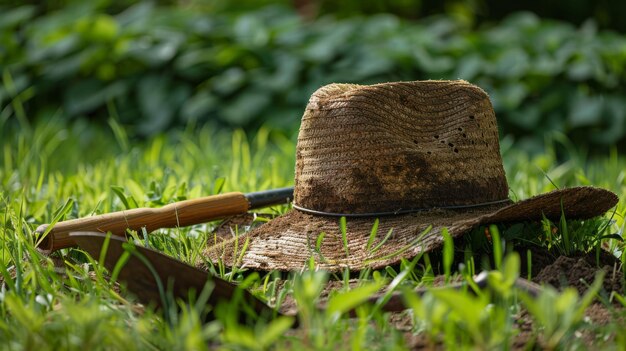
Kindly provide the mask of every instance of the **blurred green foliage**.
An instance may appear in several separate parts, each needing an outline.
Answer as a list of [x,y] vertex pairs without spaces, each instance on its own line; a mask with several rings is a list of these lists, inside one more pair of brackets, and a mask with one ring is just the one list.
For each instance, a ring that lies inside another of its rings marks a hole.
[[353,16],[357,14],[373,14],[383,12],[390,13],[403,18],[418,19],[426,16],[445,13],[474,25],[481,25],[485,23],[498,21],[515,12],[524,11],[532,12],[542,18],[556,19],[579,25],[590,19],[594,20],[602,28],[626,32],[626,23],[622,18],[626,10],[626,2],[622,1],[588,0],[536,0],[514,1],[490,0],[448,0],[444,1],[430,0],[395,0],[373,1],[349,0],[336,1],[332,0],[297,0],[293,2],[300,8],[314,17],[330,13],[345,17]]
[[556,21],[542,20],[530,13],[518,13],[493,26],[473,30],[454,16],[434,17],[411,23],[390,14],[340,19],[326,15],[314,21],[307,21],[290,8],[272,6],[236,15],[208,7],[169,6],[139,3],[117,13],[97,2],[77,2],[59,11],[40,14],[34,5],[0,9],[0,127],[9,131],[19,125],[17,121],[43,119],[57,113],[69,119],[88,118],[105,121],[112,116],[133,135],[149,136],[191,122],[216,121],[224,125],[254,129],[264,124],[272,128],[290,131],[296,130],[308,96],[319,87],[330,82],[371,83],[400,80],[435,79],[465,79],[482,87],[490,93],[503,132],[539,145],[546,131],[560,131],[580,145],[609,145],[626,140],[626,101],[623,88],[626,81],[626,37],[610,32],[598,31],[591,21],[580,27]]

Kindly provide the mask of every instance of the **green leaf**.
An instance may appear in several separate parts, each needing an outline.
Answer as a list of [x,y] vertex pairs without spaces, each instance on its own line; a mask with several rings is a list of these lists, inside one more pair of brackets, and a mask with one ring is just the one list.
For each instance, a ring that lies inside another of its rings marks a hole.
[[219,177],[217,178],[216,178],[213,185],[212,194],[219,194],[222,190],[225,183],[225,178],[223,177]]
[[64,204],[64,205],[57,209],[53,215],[53,218],[48,225],[42,236],[38,238],[37,245],[39,245],[43,240],[50,232],[53,228],[55,224],[61,220],[72,208],[74,203],[74,199],[68,198]]
[[394,228],[390,228],[386,235],[385,236],[375,247],[371,249],[370,254],[372,254],[379,250],[386,242],[391,236]]
[[342,241],[346,255],[346,257],[350,255],[348,246],[347,237],[347,230],[346,217],[342,216],[339,221],[341,234],[342,236]]
[[335,314],[342,314],[355,308],[365,302],[376,292],[383,286],[381,282],[373,282],[358,287],[346,292],[340,293],[330,298],[327,308],[327,315],[331,316]]
[[573,243],[571,243],[567,222],[565,216],[563,205],[563,201],[561,199],[561,214],[559,224],[559,228],[564,247],[565,253],[567,255],[572,254],[574,250]]
[[503,266],[503,274],[506,280],[507,285],[512,286],[515,282],[519,276],[520,272],[520,268],[521,262],[519,254],[516,252],[510,252],[505,258]]
[[[126,131],[119,123],[115,118],[111,117],[108,119],[108,123],[116,138],[118,144],[124,152],[128,152],[129,148],[129,140]],[[111,111],[115,110],[114,109],[113,104],[108,104]]]
[[366,247],[366,250],[369,251],[374,241],[378,231],[379,221],[379,220],[380,219],[376,218],[372,227],[369,238],[368,239]]
[[476,331],[479,327],[481,318],[484,312],[488,302],[486,298],[476,298],[464,292],[450,289],[433,289],[431,292],[435,298],[442,301],[452,310],[457,314],[460,320],[466,321],[467,324]]
[[53,216],[53,221],[52,219],[51,224],[55,223],[65,216],[73,207],[75,202],[73,198],[68,198],[64,204],[59,208],[56,210]]
[[624,242],[624,238],[619,234],[606,234],[608,235],[604,235],[599,238],[600,240],[609,239],[616,240],[622,242]]
[[214,90],[218,93],[222,95],[227,95],[231,94],[245,86],[248,83],[246,73],[241,67],[234,67],[228,69],[222,73],[212,78],[212,85]]
[[35,16],[37,10],[35,6],[29,5],[22,6],[10,9],[4,8],[0,14],[0,29],[10,28],[14,27],[31,19]]
[[[113,269],[111,272],[111,275],[110,280],[114,282],[117,281],[117,278],[124,267],[130,258],[131,253],[129,250],[125,250],[120,256]],[[100,261],[102,265],[103,260],[102,256],[100,260]]]
[[321,232],[318,236],[316,241],[316,245],[315,247],[317,252],[320,252],[321,246],[322,243],[325,236],[325,232]]
[[120,186],[116,186],[114,185],[110,187],[124,205],[126,209],[131,209],[134,207],[131,207],[130,203],[124,191],[124,188]]
[[602,121],[603,102],[603,98],[599,96],[585,96],[579,93],[577,97],[572,98],[571,103],[570,112],[568,116],[568,121],[571,123],[572,127],[582,127],[598,125]]
[[256,89],[247,90],[237,95],[234,100],[225,106],[221,111],[221,116],[224,121],[235,126],[243,126],[253,121],[256,117],[260,116],[260,112],[270,105],[271,99],[267,91],[263,91]]
[[280,316],[274,320],[264,328],[259,340],[259,343],[263,349],[272,346],[280,337],[284,335],[286,331],[290,329],[294,321],[293,317]]
[[453,262],[454,256],[454,244],[452,239],[446,227],[442,229],[443,245],[443,263],[444,273],[446,280],[450,278],[451,274],[451,267]]
[[172,81],[170,77],[166,75],[151,74],[146,76],[141,79],[138,85],[138,92],[139,106],[145,118],[145,122],[139,123],[139,128],[142,133],[147,135],[151,135],[167,128],[174,118],[174,114],[180,107],[190,94],[190,90],[188,86],[184,85],[178,85]]
[[502,255],[503,241],[501,241],[500,233],[498,227],[495,225],[489,225],[489,231],[492,237],[493,245],[493,251],[495,267],[497,269],[501,269],[502,259]]
[[587,290],[581,299],[577,308],[575,318],[578,320],[582,320],[584,317],[585,311],[593,301],[596,297],[599,292],[602,288],[602,286],[606,272],[602,270],[598,270],[592,284]]
[[120,80],[107,85],[100,81],[93,79],[87,79],[71,85],[65,90],[64,101],[67,111],[71,115],[90,112],[106,104],[106,102],[124,94],[128,91],[129,87],[125,81]]

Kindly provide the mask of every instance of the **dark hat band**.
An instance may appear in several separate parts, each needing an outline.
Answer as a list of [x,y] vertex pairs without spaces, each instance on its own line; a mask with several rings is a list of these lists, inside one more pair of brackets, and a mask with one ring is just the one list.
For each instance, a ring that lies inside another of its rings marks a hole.
[[511,203],[511,199],[507,198],[505,199],[468,205],[464,205],[442,206],[430,208],[422,208],[400,209],[395,211],[364,213],[339,213],[327,212],[309,209],[293,203],[292,206],[297,210],[311,214],[317,215],[339,217],[369,217],[388,216],[412,213],[432,210],[437,209],[461,209],[474,208],[505,203]]

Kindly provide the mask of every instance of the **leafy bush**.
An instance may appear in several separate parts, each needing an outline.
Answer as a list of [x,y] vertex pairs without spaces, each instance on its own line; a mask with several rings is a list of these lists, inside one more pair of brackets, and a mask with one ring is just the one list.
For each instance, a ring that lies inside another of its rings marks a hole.
[[309,23],[287,8],[271,7],[237,16],[193,8],[156,6],[143,2],[113,16],[89,2],[59,11],[38,16],[34,7],[26,6],[0,10],[0,63],[2,78],[0,89],[0,125],[18,125],[9,118],[14,115],[26,119],[46,118],[57,112],[69,119],[88,118],[104,121],[112,115],[136,134],[147,136],[194,121],[200,123],[215,121],[228,126],[256,128],[263,124],[287,131],[296,130],[308,96],[320,86],[332,82],[372,83],[396,80],[436,79],[467,79],[490,92],[503,133],[540,142],[547,131],[561,131],[580,144],[609,145],[626,140],[626,100],[621,89],[626,81],[626,37],[609,32],[598,32],[591,21],[579,28],[561,22],[542,20],[529,13],[517,13],[495,26],[469,31],[449,17],[438,17],[415,23],[384,15],[337,20],[329,16]]

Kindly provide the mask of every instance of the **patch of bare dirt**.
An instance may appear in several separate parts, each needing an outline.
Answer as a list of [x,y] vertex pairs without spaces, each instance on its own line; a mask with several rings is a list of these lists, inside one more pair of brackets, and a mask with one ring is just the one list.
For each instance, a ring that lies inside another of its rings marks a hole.
[[[597,258],[594,253],[588,254],[577,254],[570,256],[560,256],[543,249],[538,248],[531,251],[531,271],[532,281],[539,284],[548,284],[561,291],[567,287],[573,287],[578,291],[579,295],[583,295],[594,281],[598,272],[604,271],[604,279],[600,295],[606,299],[613,290],[623,295],[625,291],[623,269],[618,258],[603,250]],[[616,317],[616,312],[621,315],[624,307],[616,303],[609,306],[600,301],[595,301],[585,312],[585,326],[575,335],[588,347],[592,347],[596,342],[602,327],[614,321]],[[535,326],[532,317],[525,309],[515,316],[515,326],[518,332],[511,341],[511,347],[515,350],[526,350],[541,347],[541,339]],[[406,326],[398,329],[404,332],[406,344],[410,349],[417,350],[444,349],[444,345],[440,342],[434,341],[421,334],[416,335],[406,330]],[[525,249],[521,253],[523,263],[526,259],[527,253]],[[621,318],[617,322],[625,324]],[[522,272],[523,277],[528,272]],[[615,337],[609,334],[609,338]],[[395,321],[394,325],[399,321]]]
[[570,257],[564,256],[560,256],[552,263],[544,266],[533,279],[534,282],[551,285],[559,290],[563,290],[566,287],[572,287],[576,289],[580,295],[584,294],[592,283],[599,272],[604,272],[603,288],[604,292],[607,296],[613,291],[624,293],[623,278],[620,262],[615,258],[607,257],[602,254],[599,260],[592,256],[587,254],[581,254]]

